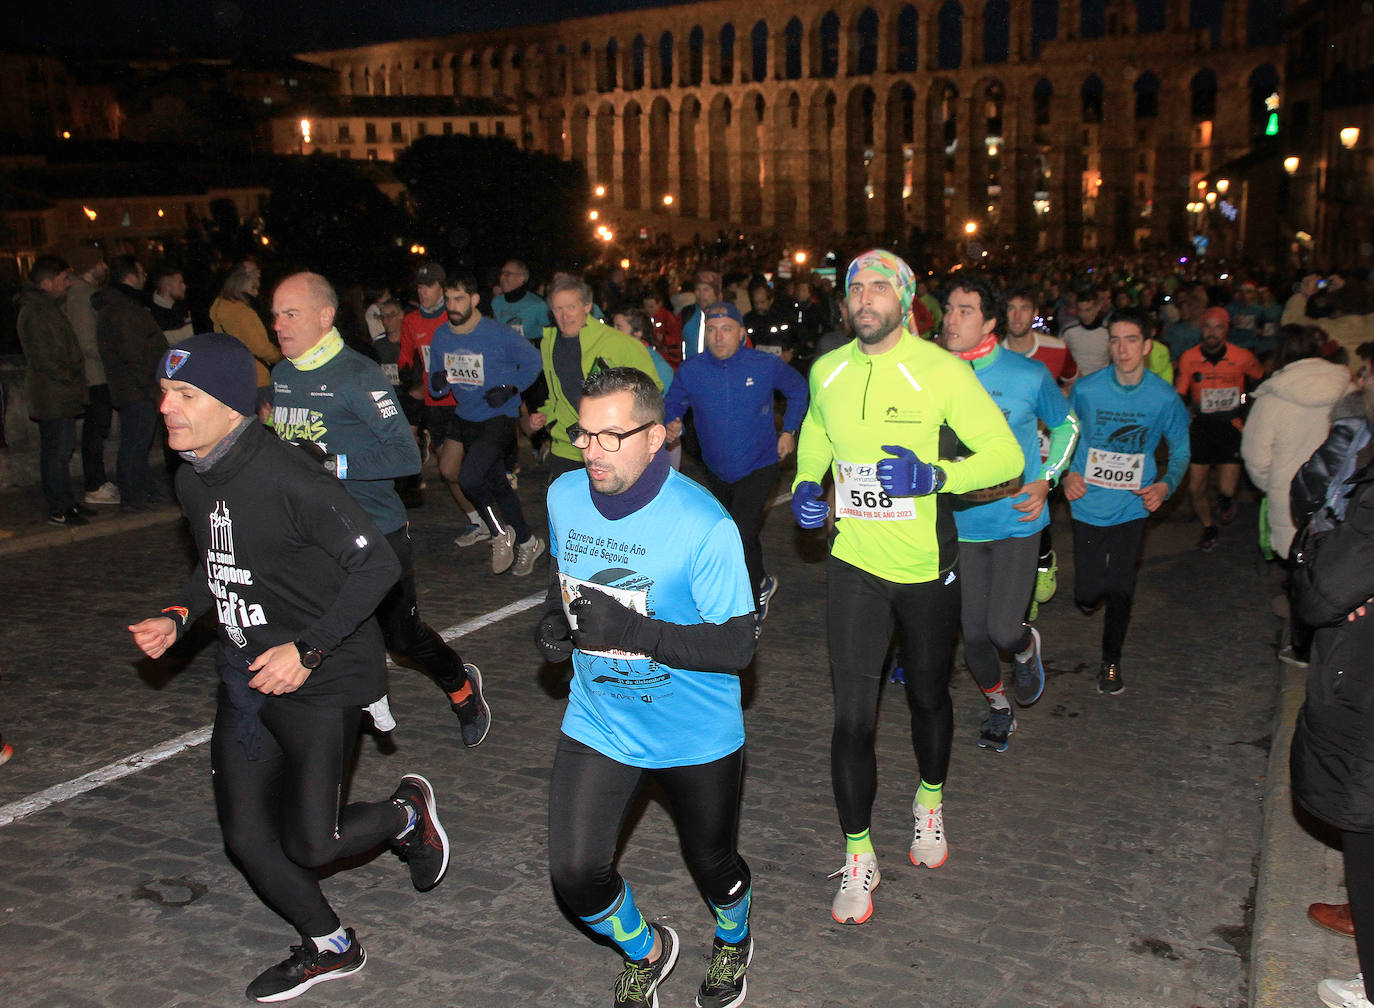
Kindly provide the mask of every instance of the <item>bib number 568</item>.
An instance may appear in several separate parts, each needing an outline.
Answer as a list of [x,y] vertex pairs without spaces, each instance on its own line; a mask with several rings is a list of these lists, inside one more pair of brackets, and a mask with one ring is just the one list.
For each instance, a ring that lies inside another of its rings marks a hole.
[[885,492],[861,491],[852,488],[849,492],[851,500],[851,505],[856,508],[860,507],[872,509],[877,508],[890,508],[894,500]]

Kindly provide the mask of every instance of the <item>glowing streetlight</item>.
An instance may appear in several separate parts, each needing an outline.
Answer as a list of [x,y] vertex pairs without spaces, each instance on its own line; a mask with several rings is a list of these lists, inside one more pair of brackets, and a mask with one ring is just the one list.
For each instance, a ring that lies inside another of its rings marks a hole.
[[606,196],[606,187],[603,185],[597,185],[594,190],[595,196],[599,198]]
[[964,233],[970,236],[974,235],[977,231],[978,227],[977,222],[970,220],[964,224]]
[[423,244],[415,243],[410,246],[410,252],[415,255],[424,255],[426,252],[426,248]]
[[1229,180],[1224,178],[1216,181],[1216,191],[1222,195],[1226,194],[1229,188]]
[[83,205],[82,209],[84,213],[90,221],[96,221],[98,214],[96,210],[86,205]]
[[1205,198],[1208,205],[1215,205],[1217,198],[1217,193],[1214,191],[1208,191]]
[[302,118],[299,123],[303,145],[311,143],[311,123],[309,119]]
[[629,269],[631,265],[630,259],[626,258],[622,258],[619,264],[622,269]]
[[1360,127],[1351,126],[1340,129],[1339,137],[1342,147],[1348,150],[1353,148],[1358,142],[1360,137]]
[[807,260],[807,252],[799,250],[794,255],[794,262],[799,266],[804,265]]
[[674,201],[674,196],[671,194],[665,194],[662,198],[663,205],[667,206],[671,206]]
[[66,140],[70,140],[72,136],[71,132],[68,130],[64,130],[61,134],[62,139]]
[[588,216],[590,221],[595,221],[599,219],[599,211],[594,209],[589,212]]
[[1287,156],[1283,162],[1283,168],[1287,174],[1292,175],[1296,173],[1300,165],[1300,158],[1296,156]]

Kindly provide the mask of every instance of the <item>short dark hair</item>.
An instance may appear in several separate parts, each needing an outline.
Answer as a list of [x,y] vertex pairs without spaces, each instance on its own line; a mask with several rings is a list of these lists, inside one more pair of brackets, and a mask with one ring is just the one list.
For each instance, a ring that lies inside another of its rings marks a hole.
[[1294,324],[1284,324],[1279,330],[1273,364],[1275,371],[1295,361],[1320,356],[1320,351],[1326,340],[1325,333],[1317,327]]
[[30,269],[30,281],[36,286],[41,285],[44,281],[51,280],[68,272],[71,268],[66,260],[54,255],[46,255],[37,257]]
[[1109,318],[1109,324],[1124,323],[1136,325],[1145,341],[1153,339],[1155,328],[1155,320],[1151,313],[1145,309],[1133,305],[1115,311]]
[[640,422],[649,421],[662,424],[664,420],[664,406],[662,393],[649,376],[636,368],[626,367],[614,367],[592,372],[584,381],[581,390],[582,397],[601,397],[623,391],[631,392],[634,401],[633,418]]
[[184,276],[184,269],[171,263],[164,263],[157,268],[152,277],[153,284],[156,286],[166,279],[179,275]]
[[999,334],[1005,331],[1005,306],[994,284],[985,276],[975,273],[959,273],[948,281],[946,297],[957,290],[978,295],[984,320],[991,319],[995,322],[994,332]]
[[121,282],[127,277],[137,273],[139,266],[139,261],[134,255],[123,254],[113,258],[110,262],[110,278],[116,282]]
[[1039,307],[1039,300],[1034,290],[1031,286],[1022,284],[1012,287],[1004,297],[1004,304],[1017,299],[1029,301],[1033,307]]
[[475,276],[465,270],[449,275],[443,285],[443,290],[459,289],[468,294],[480,294],[481,290]]
[[625,306],[612,313],[612,320],[616,314],[625,315],[631,327],[632,334],[644,340],[651,340],[655,331],[655,324],[646,311],[641,308]]

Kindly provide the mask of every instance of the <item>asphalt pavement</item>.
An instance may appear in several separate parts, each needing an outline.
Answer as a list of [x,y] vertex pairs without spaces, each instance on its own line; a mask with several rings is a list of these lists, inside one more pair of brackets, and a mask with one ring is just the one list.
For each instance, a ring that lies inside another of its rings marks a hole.
[[[750,1006],[1105,1006],[1109,1008],[1273,1008],[1315,1005],[1317,980],[1356,973],[1353,945],[1306,922],[1307,902],[1344,900],[1339,857],[1292,814],[1285,751],[1303,680],[1275,660],[1277,574],[1258,560],[1251,501],[1211,555],[1193,549],[1198,530],[1185,502],[1172,502],[1151,526],[1123,666],[1127,692],[1108,698],[1094,691],[1101,617],[1082,617],[1071,604],[1072,551],[1066,509],[1054,514],[1062,589],[1039,615],[1049,680],[1044,699],[1022,712],[1006,754],[975,747],[983,700],[964,668],[952,677],[957,737],[945,797],[950,859],[935,871],[908,862],[915,769],[902,691],[885,689],[878,733],[880,783],[872,830],[883,875],[872,920],[858,927],[836,925],[827,912],[844,850],[830,790],[823,540],[795,529],[785,504],[766,523],[765,559],[780,583],[753,665],[743,674],[749,747],[739,844],[755,875]],[[78,531],[46,526],[35,486],[0,490],[0,729],[18,751],[0,777],[0,1005],[69,1007],[237,1006],[255,973],[286,955],[295,933],[257,899],[224,853],[211,799],[207,745],[215,679],[206,632],[158,662],[141,661],[124,626],[158,609],[167,589],[185,577],[191,554],[175,508],[127,516],[109,507]],[[412,891],[404,866],[386,852],[328,875],[324,889],[369,953],[359,976],[309,990],[300,1005],[607,1006],[619,958],[570,925],[548,886],[545,815],[548,774],[566,690],[560,670],[542,665],[529,639],[546,563],[527,579],[489,574],[487,547],[453,548],[460,518],[432,473],[424,507],[412,510],[422,615],[482,669],[495,720],[487,742],[466,751],[444,697],[420,673],[398,666],[391,678],[395,731],[363,735],[351,792],[361,798],[388,795],[403,772],[422,771],[434,784],[455,852],[447,880],[429,895]],[[691,1005],[709,956],[713,921],[683,868],[669,813],[650,789],[627,824],[620,864],[647,915],[678,928],[684,954],[659,994],[663,1008]],[[526,456],[519,493],[535,528],[543,527],[543,475]]]

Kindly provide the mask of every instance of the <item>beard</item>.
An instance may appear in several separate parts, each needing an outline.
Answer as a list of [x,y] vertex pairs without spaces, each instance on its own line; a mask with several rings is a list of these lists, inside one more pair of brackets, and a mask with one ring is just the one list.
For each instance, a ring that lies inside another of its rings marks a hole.
[[455,327],[464,325],[471,319],[473,312],[471,308],[467,312],[463,313],[449,311],[447,315],[449,325]]
[[852,327],[856,337],[863,344],[874,345],[882,342],[901,325],[901,314],[884,315],[875,311],[870,310],[860,314],[872,316],[869,320],[861,321],[859,315],[855,315],[852,322]]

